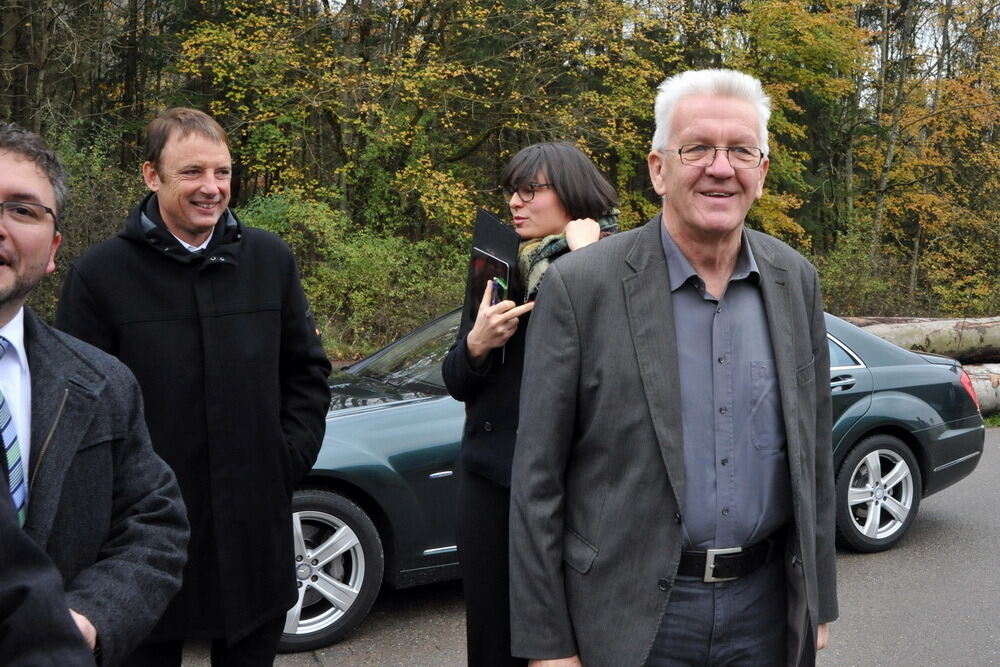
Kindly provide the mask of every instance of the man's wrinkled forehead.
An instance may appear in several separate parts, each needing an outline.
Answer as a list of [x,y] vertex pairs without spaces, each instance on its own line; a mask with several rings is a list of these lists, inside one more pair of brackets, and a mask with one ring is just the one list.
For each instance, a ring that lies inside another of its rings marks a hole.
[[760,141],[760,117],[757,110],[752,103],[742,98],[715,94],[693,93],[680,98],[671,111],[669,124],[671,137],[686,137],[698,143],[703,133],[712,131],[724,122],[731,121],[735,116],[740,116],[739,136],[734,137],[736,143],[747,143],[756,146]]

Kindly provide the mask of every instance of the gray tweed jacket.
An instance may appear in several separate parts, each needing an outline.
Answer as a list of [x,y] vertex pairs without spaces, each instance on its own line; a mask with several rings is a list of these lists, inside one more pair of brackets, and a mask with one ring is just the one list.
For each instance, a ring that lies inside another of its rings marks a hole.
[[26,530],[55,563],[64,580],[68,606],[87,617],[98,630],[100,665],[120,663],[151,629],[180,585],[188,537],[186,512],[173,473],[153,451],[144,421],[140,389],[130,371],[121,362],[89,345],[51,328],[26,308],[25,313],[25,342],[31,376],[32,440],[28,470],[29,494]]

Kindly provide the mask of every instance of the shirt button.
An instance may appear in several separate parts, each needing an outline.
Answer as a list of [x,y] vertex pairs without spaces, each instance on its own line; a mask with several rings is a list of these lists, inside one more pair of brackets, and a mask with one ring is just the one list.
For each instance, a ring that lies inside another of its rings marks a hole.
[[658,582],[658,586],[659,590],[664,591],[669,591],[669,581],[666,579],[660,579]]
[[675,512],[674,515],[674,520],[676,524],[681,524],[682,522],[682,516],[679,512]]
[[724,406],[719,408],[719,412],[724,415],[728,412],[727,407]]
[[723,516],[728,516],[730,512],[729,508],[723,508],[722,512],[721,512]]
[[718,363],[720,364],[724,364],[726,360],[726,357],[724,356],[720,356],[718,359]]
[[484,431],[488,432],[492,432],[493,430],[493,426],[491,422],[488,421],[484,422],[483,427]]
[[719,307],[718,307],[716,312],[719,314],[720,314],[723,312],[723,308],[721,306]]
[[724,458],[721,460],[721,464],[724,466],[728,464],[729,460],[728,458]]

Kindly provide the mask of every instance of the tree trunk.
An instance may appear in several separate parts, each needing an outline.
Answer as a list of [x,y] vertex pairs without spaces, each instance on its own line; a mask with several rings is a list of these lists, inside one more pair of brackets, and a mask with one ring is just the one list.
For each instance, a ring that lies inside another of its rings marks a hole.
[[983,415],[1000,413],[1000,364],[992,364],[970,365],[963,366],[970,377],[980,403],[980,408]]
[[[929,320],[918,318],[906,322],[876,323],[865,326],[865,330],[906,349],[943,355],[957,359],[963,363],[979,363],[1000,362],[1000,317],[993,318],[945,319]],[[854,323],[872,318],[854,318]]]

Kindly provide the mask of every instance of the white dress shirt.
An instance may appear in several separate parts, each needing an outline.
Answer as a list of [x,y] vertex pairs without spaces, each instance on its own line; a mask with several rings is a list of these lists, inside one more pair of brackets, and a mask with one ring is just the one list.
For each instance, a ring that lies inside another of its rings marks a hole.
[[187,250],[192,253],[205,249],[211,240],[212,236],[211,233],[200,245],[196,246],[190,244],[175,235],[171,231],[171,235]]
[[0,335],[10,341],[11,347],[0,359],[0,388],[11,412],[19,443],[26,486],[30,476],[29,468],[31,435],[31,381],[24,341],[24,311],[22,307],[10,321],[0,329]]

